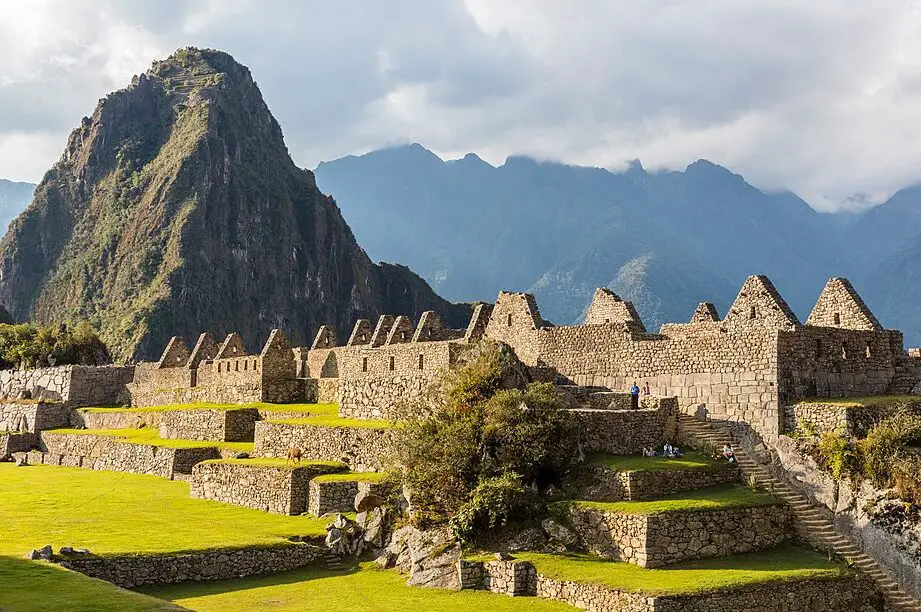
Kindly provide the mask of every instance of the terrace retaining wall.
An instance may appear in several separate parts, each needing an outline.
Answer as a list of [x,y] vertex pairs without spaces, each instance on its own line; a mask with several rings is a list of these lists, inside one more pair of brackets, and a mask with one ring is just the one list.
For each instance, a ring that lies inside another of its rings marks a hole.
[[270,548],[256,548],[237,550],[220,550],[197,553],[157,556],[138,556],[71,558],[60,562],[62,566],[95,578],[105,580],[123,588],[132,588],[144,585],[167,584],[194,581],[208,581],[239,578],[247,576],[279,573],[306,566],[322,558],[325,548],[318,546],[302,543]]
[[199,463],[193,467],[190,483],[190,497],[214,500],[279,514],[297,515],[307,511],[308,493],[310,480],[320,474],[338,471],[344,469],[331,466],[276,467],[207,461]]
[[340,461],[348,464],[353,471],[372,471],[383,466],[390,451],[394,433],[391,428],[346,427],[279,423],[261,421],[256,423],[255,434],[255,456],[285,458],[290,448],[300,448],[305,460]]
[[694,490],[738,481],[741,476],[739,469],[727,466],[700,469],[619,471],[599,466],[586,467],[584,475],[580,474],[578,482],[574,483],[578,490],[577,499],[591,501],[646,500],[664,496],[671,493]]
[[793,528],[789,507],[779,505],[680,512],[669,512],[652,515],[625,514],[573,504],[570,508],[570,516],[574,528],[589,551],[598,555],[631,563],[644,567],[657,567],[687,560],[730,555],[774,547],[792,536]]
[[254,408],[243,408],[234,410],[204,409],[173,411],[164,411],[160,417],[160,434],[161,438],[237,442],[252,441],[254,437],[255,424],[259,417],[259,411]]
[[0,403],[0,431],[19,431],[24,423],[26,432],[37,432],[47,429],[66,427],[70,424],[71,409],[59,402],[51,403],[47,402],[29,401],[20,400]]
[[678,407],[676,398],[663,398],[661,407],[657,409],[650,408],[633,410],[581,409],[571,411],[579,421],[583,435],[583,446],[586,453],[601,452],[615,454],[640,454],[645,446],[660,447],[667,441],[675,441],[677,432],[677,417]]

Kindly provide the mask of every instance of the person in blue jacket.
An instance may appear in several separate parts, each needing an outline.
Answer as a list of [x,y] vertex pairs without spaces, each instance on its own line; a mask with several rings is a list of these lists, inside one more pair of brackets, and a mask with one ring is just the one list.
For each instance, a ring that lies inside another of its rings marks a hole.
[[631,398],[631,408],[635,410],[639,408],[639,401],[640,389],[635,380],[630,390]]

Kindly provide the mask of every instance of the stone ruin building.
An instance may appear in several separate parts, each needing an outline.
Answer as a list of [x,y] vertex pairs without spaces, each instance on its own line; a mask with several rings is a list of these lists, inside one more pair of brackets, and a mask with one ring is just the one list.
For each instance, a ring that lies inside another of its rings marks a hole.
[[649,384],[654,396],[677,396],[682,411],[718,420],[745,424],[762,437],[771,438],[783,432],[785,406],[800,398],[907,394],[921,378],[921,356],[905,351],[901,332],[884,329],[848,281],[840,277],[829,280],[805,323],[800,322],[766,276],[752,276],[747,280],[722,320],[711,303],[701,303],[687,323],[666,324],[656,333],[648,332],[633,306],[607,289],[597,289],[581,325],[556,326],[542,320],[536,300],[530,294],[502,292],[494,305],[477,304],[467,330],[446,329],[435,312],[425,312],[416,326],[405,316],[382,315],[377,322],[358,320],[346,339],[327,326],[321,327],[311,347],[290,348],[281,331],[274,331],[259,355],[246,355],[241,339],[233,333],[219,346],[209,334],[202,334],[191,352],[180,338],[171,340],[159,362],[138,364],[129,390],[133,406],[147,406],[198,401],[234,403],[308,401],[337,403],[342,417],[387,419],[395,403],[419,396],[439,371],[451,367],[469,346],[484,337],[510,344],[535,379],[622,392],[636,382]]

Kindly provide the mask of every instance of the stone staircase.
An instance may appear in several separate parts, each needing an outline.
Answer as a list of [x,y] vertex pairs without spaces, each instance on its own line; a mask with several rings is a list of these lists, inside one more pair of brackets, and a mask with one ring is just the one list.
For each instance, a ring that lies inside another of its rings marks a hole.
[[[734,446],[734,451],[739,467],[745,475],[786,502],[792,509],[797,532],[803,540],[817,548],[835,554],[874,580],[890,607],[900,612],[921,612],[921,603],[902,590],[877,563],[846,538],[837,533],[832,522],[802,494],[785,482],[779,480],[742,450]],[[732,443],[731,437],[708,422],[686,415],[678,415],[682,434],[686,437],[719,449],[726,443]]]
[[904,357],[895,362],[894,367],[894,376],[889,386],[888,393],[892,395],[909,395],[921,377],[921,358],[915,357]]

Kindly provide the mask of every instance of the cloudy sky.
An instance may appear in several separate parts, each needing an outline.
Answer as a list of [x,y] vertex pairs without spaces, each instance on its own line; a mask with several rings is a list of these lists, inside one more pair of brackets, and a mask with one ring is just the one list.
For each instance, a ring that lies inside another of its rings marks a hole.
[[573,163],[617,168],[637,157],[649,168],[680,168],[701,157],[723,164],[765,189],[791,187],[818,208],[831,208],[857,193],[876,202],[900,187],[921,181],[921,8],[909,1],[873,0],[495,0],[0,0],[0,177],[37,182],[62,151],[67,134],[106,92],[122,87],[152,62],[187,44],[223,49],[251,68],[298,164],[313,168],[319,161],[415,140],[449,159],[473,151],[494,164],[519,153]]

